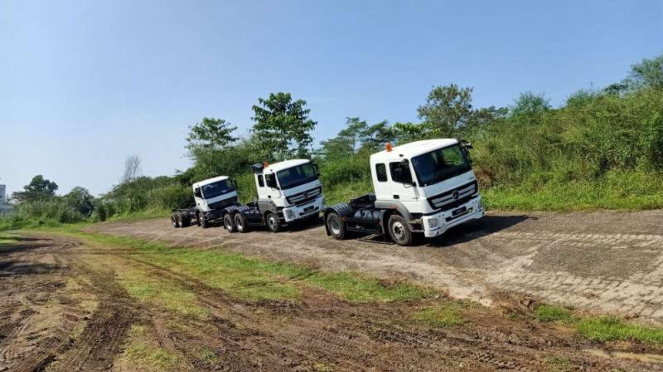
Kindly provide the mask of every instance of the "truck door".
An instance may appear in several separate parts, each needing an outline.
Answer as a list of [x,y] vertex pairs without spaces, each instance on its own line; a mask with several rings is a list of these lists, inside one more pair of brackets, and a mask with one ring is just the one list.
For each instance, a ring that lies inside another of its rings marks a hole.
[[399,201],[407,206],[409,204],[416,203],[418,198],[417,197],[416,186],[414,186],[411,169],[409,163],[400,161],[401,162],[389,162],[389,173],[391,180],[390,184],[391,194],[391,198]]

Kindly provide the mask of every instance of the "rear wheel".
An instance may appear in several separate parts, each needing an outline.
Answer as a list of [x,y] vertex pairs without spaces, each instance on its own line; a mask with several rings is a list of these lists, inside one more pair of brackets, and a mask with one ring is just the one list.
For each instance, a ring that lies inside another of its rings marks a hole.
[[191,222],[190,216],[188,213],[180,212],[181,220],[181,227],[186,227],[190,226]]
[[178,213],[172,213],[171,216],[171,222],[173,227],[175,228],[179,228],[180,226],[179,222],[177,218]]
[[182,227],[182,214],[180,212],[176,212],[175,214],[176,224],[177,222],[177,227],[180,228]]
[[241,213],[237,213],[234,217],[234,221],[236,228],[239,233],[243,233],[247,231],[249,229],[248,228],[245,217]]
[[275,213],[271,212],[270,212],[265,216],[265,220],[267,227],[270,231],[275,233],[280,231],[281,229],[280,223],[278,217]]
[[331,235],[336,239],[340,240],[345,238],[346,232],[345,225],[338,213],[332,212],[327,217],[326,222],[327,228]]
[[388,224],[388,228],[390,236],[394,242],[402,246],[407,246],[412,244],[413,237],[412,233],[409,228],[409,224],[407,222],[402,216],[395,214],[389,217]]
[[223,220],[225,229],[229,232],[233,233],[237,231],[232,215],[228,213],[224,216]]

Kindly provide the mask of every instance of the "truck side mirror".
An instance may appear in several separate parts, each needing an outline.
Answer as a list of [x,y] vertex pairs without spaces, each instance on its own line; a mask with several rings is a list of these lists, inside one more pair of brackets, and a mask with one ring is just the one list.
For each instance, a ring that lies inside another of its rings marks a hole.
[[273,189],[277,189],[278,188],[274,174],[266,174],[265,177],[265,181],[267,186]]
[[199,187],[194,189],[194,196],[200,198],[202,198],[202,193],[200,188]]
[[317,176],[320,176],[320,173],[318,165],[314,163],[311,164]]
[[236,181],[233,179],[231,179],[231,184],[233,187],[233,188],[237,189],[238,185]]

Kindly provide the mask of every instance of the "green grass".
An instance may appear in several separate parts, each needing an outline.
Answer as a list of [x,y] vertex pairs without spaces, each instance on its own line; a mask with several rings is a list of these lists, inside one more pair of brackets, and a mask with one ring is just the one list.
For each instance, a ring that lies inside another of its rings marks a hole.
[[578,211],[604,209],[621,210],[639,210],[663,208],[663,188],[659,185],[663,184],[663,177],[637,172],[613,172],[608,174],[601,181],[557,181],[553,180],[543,183],[531,181],[515,187],[495,187],[481,190],[485,205],[490,209],[507,210],[538,211]]
[[552,371],[559,372],[569,372],[575,370],[575,368],[569,358],[564,356],[551,355],[544,358],[544,362],[550,367]]
[[568,309],[560,306],[554,305],[542,304],[537,306],[535,310],[535,315],[539,321],[545,322],[558,321],[563,321],[568,322],[574,319],[572,312]]
[[601,317],[597,318],[590,318],[579,321],[576,327],[579,334],[588,339],[597,341],[636,340],[648,343],[659,344],[663,344],[663,328],[651,327],[636,324],[628,323],[616,317]]
[[449,327],[463,324],[465,322],[459,305],[455,303],[451,302],[418,310],[412,314],[411,318],[416,321],[420,322],[433,327]]
[[582,316],[574,314],[571,310],[557,305],[541,304],[535,308],[534,314],[539,321],[546,322],[556,322],[572,328],[580,335],[586,339],[600,341],[638,341],[656,345],[663,345],[663,328],[642,325],[629,322],[617,317],[611,316]]
[[135,270],[121,272],[119,279],[119,283],[126,289],[129,295],[143,302],[153,304],[184,316],[199,319],[207,319],[210,315],[210,310],[199,305],[195,293],[185,289],[173,282],[164,278],[151,276],[147,275],[143,272]]
[[308,266],[284,262],[277,262],[251,258],[227,251],[222,248],[213,248],[205,250],[173,247],[163,243],[148,242],[138,239],[99,234],[82,233],[69,230],[67,233],[80,237],[91,242],[111,247],[121,247],[140,250],[140,254],[132,257],[184,274],[194,277],[212,288],[221,290],[237,299],[248,301],[296,299],[301,297],[303,287],[309,286],[327,290],[347,301],[359,303],[378,301],[384,302],[399,301],[411,301],[429,297],[437,293],[430,289],[405,282],[385,283],[375,278],[351,272],[341,272],[331,273],[318,271]]

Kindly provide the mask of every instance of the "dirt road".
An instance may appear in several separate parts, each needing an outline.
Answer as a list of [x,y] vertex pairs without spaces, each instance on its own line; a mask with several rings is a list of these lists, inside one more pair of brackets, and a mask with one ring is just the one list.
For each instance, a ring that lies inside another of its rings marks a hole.
[[230,235],[222,228],[201,229],[196,227],[174,230],[167,219],[127,223],[112,223],[99,225],[93,230],[113,234],[131,236],[152,240],[166,241],[185,246],[196,245],[200,246],[223,245],[236,252],[273,259],[309,263],[328,270],[353,270],[373,273],[382,277],[404,277],[446,288],[453,297],[474,299],[488,305],[493,299],[493,294],[501,292],[522,292],[547,301],[560,303],[584,309],[619,313],[642,318],[663,324],[663,210],[629,213],[606,212],[584,213],[545,213],[519,214],[491,213],[483,219],[449,231],[446,236],[408,248],[356,240],[336,241],[326,237],[323,227],[303,228],[274,235],[261,231]]
[[[0,371],[264,371],[488,371],[500,369],[526,371],[599,370],[642,371],[663,370],[663,365],[628,359],[606,358],[601,349],[614,346],[624,351],[648,351],[643,344],[622,342],[612,346],[584,340],[553,325],[528,320],[526,313],[519,319],[517,308],[511,317],[485,307],[469,306],[464,310],[465,323],[455,327],[439,328],[410,322],[411,314],[420,303],[384,303],[350,304],[325,291],[307,287],[300,301],[263,301],[256,303],[238,301],[175,269],[156,265],[143,258],[141,251],[91,243],[55,236],[20,236],[17,241],[9,240],[0,247]],[[220,229],[200,230],[188,229],[185,234],[200,234],[200,243],[213,244]],[[312,246],[308,231],[287,235],[295,242],[298,235],[304,246]],[[269,239],[270,235],[258,233],[237,238],[246,240]],[[128,225],[112,225],[117,227],[160,226],[161,221]],[[349,242],[340,244],[351,253],[358,249]]]

